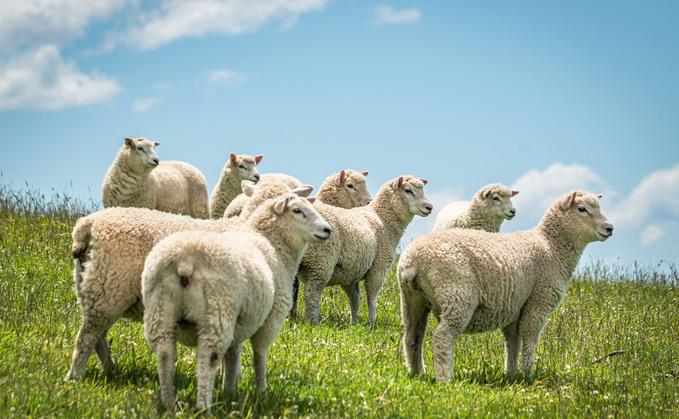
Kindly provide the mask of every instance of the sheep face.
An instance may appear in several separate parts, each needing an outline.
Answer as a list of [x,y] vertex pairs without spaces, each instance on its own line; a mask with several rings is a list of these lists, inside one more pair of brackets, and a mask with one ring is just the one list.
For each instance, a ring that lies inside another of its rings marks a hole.
[[313,207],[310,201],[295,194],[287,194],[275,203],[273,207],[274,213],[279,217],[287,217],[295,232],[306,242],[313,242],[320,243],[325,241],[330,237],[331,231],[331,227]]
[[133,169],[154,168],[159,165],[159,159],[155,151],[156,146],[161,144],[157,142],[152,142],[143,137],[133,139],[131,138],[125,138],[125,145],[129,148],[130,156],[128,163]]
[[393,189],[403,194],[407,202],[410,214],[426,217],[431,214],[433,207],[432,203],[422,190],[424,186],[428,181],[411,177],[408,178],[400,177],[391,185]]
[[347,174],[346,170],[342,170],[337,176],[334,183],[336,187],[344,189],[351,202],[353,207],[358,207],[368,205],[372,200],[372,196],[367,186],[366,177],[369,172],[364,172],[362,173],[350,171],[351,173]]
[[516,210],[510,198],[519,192],[509,190],[500,192],[496,191],[491,192],[488,196],[484,198],[490,207],[491,211],[499,218],[510,220],[516,215]]
[[612,234],[614,229],[613,225],[600,208],[599,201],[602,195],[595,195],[584,192],[572,192],[561,198],[561,209],[565,211],[568,225],[579,234],[582,242],[587,243],[595,241],[606,241]]
[[236,155],[231,152],[229,165],[232,170],[237,170],[240,180],[249,180],[257,183],[260,179],[260,175],[256,167],[262,159],[261,155],[254,157],[247,155]]

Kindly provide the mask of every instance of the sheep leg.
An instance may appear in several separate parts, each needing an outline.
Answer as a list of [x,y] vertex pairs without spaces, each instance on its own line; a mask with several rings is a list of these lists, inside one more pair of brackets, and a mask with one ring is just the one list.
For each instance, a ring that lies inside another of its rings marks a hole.
[[[89,315],[83,317],[83,323],[79,329],[72,357],[72,361],[70,369],[64,379],[67,380],[80,378],[84,375],[87,362],[93,351],[97,346],[101,345],[101,340],[106,340],[106,333],[111,326],[103,314],[90,311]],[[107,358],[106,354],[102,360],[102,364],[106,367],[106,363],[110,360],[110,352]]]
[[348,296],[351,310],[352,323],[358,324],[360,320],[358,315],[361,296],[359,282],[355,282],[349,285],[343,285],[341,286],[344,291]]
[[95,345],[95,350],[100,361],[102,365],[103,371],[108,371],[112,369],[115,365],[115,364],[111,357],[109,343],[106,337],[108,330],[103,336],[98,339]]
[[405,362],[411,375],[422,374],[425,370],[422,351],[424,338],[427,328],[430,309],[427,306],[424,298],[408,294],[405,290],[401,289],[401,309],[403,322],[405,331],[403,339]]
[[268,347],[253,347],[254,354],[253,358],[256,387],[257,392],[262,392],[266,390],[267,386],[266,372],[267,364]]
[[451,295],[447,302],[448,306],[444,308],[440,316],[440,322],[433,335],[432,344],[436,381],[440,382],[448,382],[452,380],[452,372],[454,341],[465,329],[469,322],[477,306],[476,301],[469,301],[468,296],[472,294],[467,292],[456,295]]
[[[388,265],[386,269],[373,267],[366,275],[365,280],[365,284],[368,312],[368,317],[370,324],[374,325],[376,321],[377,298],[380,290],[384,283],[388,269],[391,265],[392,261],[388,261]],[[381,264],[376,261],[375,265],[380,266]]]
[[176,354],[176,338],[173,332],[172,334],[166,334],[156,340],[150,345],[154,348],[157,358],[159,382],[160,382],[161,399],[162,403],[167,410],[173,411],[175,402],[175,398],[173,388],[173,383],[175,370]]
[[296,276],[293,283],[292,305],[289,315],[291,319],[296,320],[297,318],[297,304],[299,292],[300,282],[299,280]]
[[506,375],[513,375],[518,369],[519,354],[521,343],[519,335],[519,322],[515,322],[501,329],[505,339],[505,365],[504,367]]
[[327,281],[309,280],[305,283],[304,290],[305,316],[307,321],[315,325],[319,324],[320,320],[320,303],[321,295]]
[[217,340],[200,339],[196,351],[197,398],[196,405],[196,410],[201,411],[206,410],[208,414],[212,403],[215,380],[215,375],[220,359],[223,355],[226,349],[225,345]]
[[241,355],[243,347],[243,342],[237,344],[233,344],[225,353],[222,362],[222,388],[226,390],[233,390],[236,384],[242,377]]
[[519,332],[520,338],[523,344],[521,362],[521,370],[528,379],[532,379],[533,367],[534,365],[535,351],[543,329],[547,321],[547,315],[542,314],[540,310],[526,310],[519,324]]

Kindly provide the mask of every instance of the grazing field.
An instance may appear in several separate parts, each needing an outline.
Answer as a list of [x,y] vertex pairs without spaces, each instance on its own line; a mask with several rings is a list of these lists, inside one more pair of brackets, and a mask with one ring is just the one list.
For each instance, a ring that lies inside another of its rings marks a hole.
[[[380,295],[376,326],[366,325],[367,308],[361,304],[361,325],[351,326],[348,301],[340,288],[326,289],[321,302],[322,324],[315,328],[302,321],[286,322],[269,355],[269,391],[255,395],[251,353],[246,343],[243,360],[244,378],[233,393],[216,390],[213,415],[240,417],[350,417],[565,416],[626,417],[679,416],[679,286],[676,267],[581,265],[560,307],[551,316],[538,346],[534,382],[503,377],[503,342],[500,332],[462,337],[455,344],[454,378],[451,384],[437,384],[433,378],[430,335],[436,320],[432,320],[424,349],[427,374],[413,378],[408,375],[403,362],[398,287],[392,270]],[[84,205],[59,194],[47,199],[39,194],[0,186],[0,411],[3,416],[133,417],[168,416],[159,406],[155,357],[144,341],[141,323],[118,321],[109,334],[116,370],[103,376],[96,356],[91,357],[84,382],[61,382],[69,367],[73,342],[80,323],[80,313],[73,290],[70,231],[78,215],[97,209],[94,204]],[[181,416],[192,416],[195,403],[194,351],[179,346],[175,385]]]

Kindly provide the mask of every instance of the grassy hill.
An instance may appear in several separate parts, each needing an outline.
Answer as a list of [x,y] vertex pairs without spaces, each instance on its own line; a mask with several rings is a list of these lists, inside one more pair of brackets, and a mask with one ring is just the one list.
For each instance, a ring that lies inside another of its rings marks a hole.
[[[407,374],[403,361],[398,287],[392,270],[380,295],[376,326],[367,325],[365,304],[361,306],[362,325],[350,326],[349,304],[340,288],[327,289],[321,302],[322,324],[315,328],[303,322],[287,322],[271,348],[268,367],[269,390],[263,395],[255,395],[251,354],[247,343],[243,358],[244,378],[234,393],[216,391],[212,413],[219,416],[320,417],[347,417],[568,416],[624,417],[679,416],[679,297],[677,270],[638,266],[611,268],[599,265],[580,267],[562,304],[551,316],[537,350],[535,382],[505,379],[503,372],[503,342],[500,332],[458,338],[455,348],[454,379],[449,385],[434,382],[430,334],[437,322],[431,322],[424,349],[427,374],[413,378]],[[84,382],[61,382],[69,367],[72,347],[81,319],[72,284],[71,230],[78,216],[96,209],[96,205],[76,202],[60,194],[47,198],[36,192],[14,191],[0,186],[0,410],[2,416],[132,417],[169,416],[160,409],[155,357],[144,341],[141,324],[124,321],[116,323],[109,336],[117,370],[102,376],[96,356],[91,357]],[[192,416],[195,403],[194,351],[179,346],[175,390],[180,401],[179,416]]]

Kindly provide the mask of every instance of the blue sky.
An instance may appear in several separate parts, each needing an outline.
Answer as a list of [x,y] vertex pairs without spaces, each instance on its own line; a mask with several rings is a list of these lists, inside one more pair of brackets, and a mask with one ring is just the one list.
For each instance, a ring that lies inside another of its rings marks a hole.
[[[198,0],[11,0],[0,3],[0,166],[3,184],[69,193],[81,198],[99,200],[102,178],[125,137],[143,136],[163,144],[156,149],[160,159],[187,161],[202,170],[212,189],[230,152],[265,155],[259,171],[288,173],[317,187],[328,174],[347,168],[369,172],[369,186],[374,195],[384,182],[403,173],[428,179],[427,191],[437,210],[452,200],[468,200],[483,184],[501,182],[521,191],[514,199],[518,216],[503,225],[502,232],[534,227],[549,203],[560,194],[576,188],[604,194],[602,207],[617,228],[611,240],[589,245],[581,263],[597,261],[656,264],[663,260],[679,263],[679,3],[675,1],[473,1],[241,0],[236,1]],[[435,216],[413,221],[405,240],[430,230]]]

